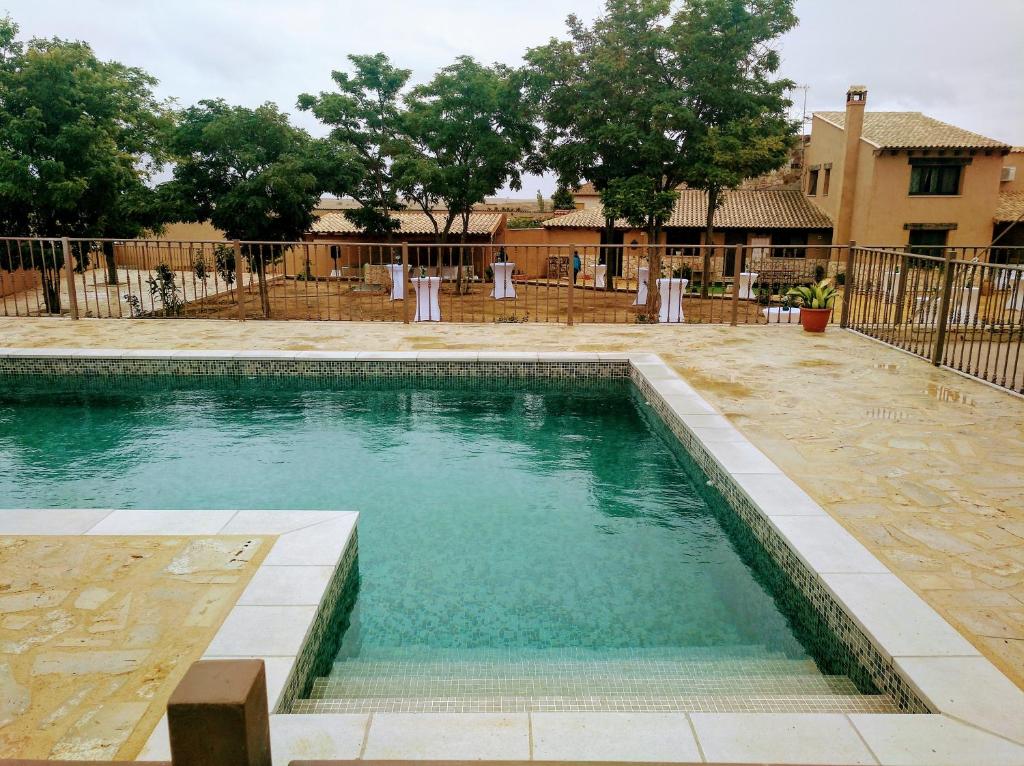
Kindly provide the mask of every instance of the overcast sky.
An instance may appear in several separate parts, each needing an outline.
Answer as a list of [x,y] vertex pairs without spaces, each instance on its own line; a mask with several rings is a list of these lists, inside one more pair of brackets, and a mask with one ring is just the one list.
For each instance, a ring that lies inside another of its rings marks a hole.
[[[604,0],[375,0],[105,0],[0,0],[0,6],[20,24],[23,36],[76,38],[90,42],[99,56],[146,69],[160,80],[158,93],[186,105],[203,98],[221,97],[246,106],[272,100],[293,114],[296,122],[316,133],[324,132],[312,117],[295,109],[296,94],[329,89],[331,70],[346,67],[346,54],[384,51],[399,65],[413,70],[414,81],[421,81],[462,53],[489,62],[519,63],[524,50],[564,32],[564,18],[573,12],[588,20],[599,14]],[[782,41],[783,74],[808,87],[808,111],[842,109],[847,85],[864,83],[869,89],[868,109],[922,111],[941,120],[1017,145],[1024,145],[1024,0],[796,0],[800,25]],[[528,179],[521,195],[552,191],[551,179]],[[796,116],[801,114],[803,91],[793,93]]]

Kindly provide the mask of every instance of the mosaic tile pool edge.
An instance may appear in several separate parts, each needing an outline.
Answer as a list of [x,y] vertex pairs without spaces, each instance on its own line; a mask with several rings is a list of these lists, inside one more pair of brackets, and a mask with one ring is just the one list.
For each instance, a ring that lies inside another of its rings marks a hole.
[[348,612],[342,598],[351,576],[357,576],[358,540],[358,529],[353,529],[351,536],[318,606],[315,616],[310,624],[298,654],[279,697],[274,713],[291,713],[295,701],[305,695],[316,677],[322,673],[323,667],[333,659],[326,637],[338,618]]
[[863,631],[829,593],[817,575],[808,568],[773,527],[768,519],[747,496],[731,476],[719,466],[708,450],[642,374],[633,367],[630,377],[633,383],[723,497],[731,508],[745,523],[775,562],[782,568],[793,583],[810,602],[826,623],[882,692],[888,695],[903,713],[934,713],[914,691],[892,663],[886,660]]

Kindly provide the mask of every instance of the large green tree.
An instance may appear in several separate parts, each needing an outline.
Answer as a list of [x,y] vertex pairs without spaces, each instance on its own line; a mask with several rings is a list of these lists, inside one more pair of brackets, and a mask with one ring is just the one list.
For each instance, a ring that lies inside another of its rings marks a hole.
[[[542,107],[545,129],[540,161],[555,169],[562,183],[572,183],[584,178],[592,181],[609,207],[605,217],[609,231],[614,225],[612,195],[622,196],[624,189],[609,191],[613,181],[629,179],[629,198],[633,214],[642,218],[652,244],[657,242],[665,219],[664,201],[686,177],[687,145],[697,121],[687,102],[685,89],[674,74],[669,29],[671,5],[669,0],[606,0],[604,13],[589,28],[575,16],[568,17],[569,40],[554,40],[527,53],[526,60],[535,95]],[[652,246],[649,257],[653,279],[661,268],[659,250]],[[656,311],[657,290],[650,290],[649,312]],[[649,205],[639,212],[636,204]]]
[[[152,187],[151,178],[164,161],[166,138],[172,123],[169,108],[152,94],[157,81],[141,69],[99,60],[85,42],[35,38],[26,43],[17,41],[18,26],[8,18],[0,20],[0,226],[6,233],[39,237],[127,238],[158,227],[168,219]],[[59,276],[65,254],[58,248],[44,252],[34,246],[16,254],[0,253],[0,266],[10,269],[27,262],[41,272],[45,305],[50,314],[61,312]],[[118,282],[111,243],[104,243],[109,283]],[[75,252],[77,269],[86,267],[91,249],[79,243]]]
[[[506,185],[514,189],[521,189],[522,161],[532,147],[537,131],[530,103],[523,97],[522,78],[508,68],[500,65],[488,67],[466,55],[441,70],[427,83],[413,89],[406,99],[407,108],[403,120],[403,141],[398,141],[393,168],[400,192],[419,206],[432,222],[439,240],[446,241],[454,221],[460,220],[460,243],[465,240],[473,207]],[[461,288],[463,259],[460,248],[457,283]],[[439,206],[445,212],[439,216],[436,211]]]
[[395,67],[383,52],[371,55],[348,55],[355,73],[332,71],[332,77],[337,87],[337,92],[322,92],[317,96],[303,93],[298,98],[299,109],[310,111],[323,123],[331,128],[330,139],[345,153],[351,152],[356,166],[358,182],[344,189],[330,190],[337,194],[348,194],[361,204],[359,208],[346,210],[342,213],[368,234],[388,236],[389,241],[401,223],[391,213],[404,207],[399,198],[399,186],[392,168],[394,157],[403,139],[403,94],[411,74],[410,70]]
[[[360,178],[349,152],[326,141],[313,139],[306,132],[290,123],[287,115],[270,102],[255,108],[228,105],[222,100],[206,100],[182,111],[170,145],[175,158],[174,177],[158,189],[176,221],[208,221],[234,239],[262,242],[292,242],[300,239],[313,223],[315,206],[325,191],[343,192]],[[270,318],[270,303],[266,277],[266,265],[283,254],[282,248],[243,244],[241,254],[257,277],[263,316]]]
[[[776,77],[780,62],[775,42],[797,23],[792,0],[687,0],[674,16],[668,32],[674,55],[676,77],[685,84],[687,103],[699,122],[687,146],[687,168],[683,178],[689,186],[707,191],[705,243],[712,243],[714,215],[727,191],[740,185],[744,180],[777,169],[788,159],[797,126],[787,117],[791,104],[787,94],[794,85],[790,80]],[[702,296],[707,296],[710,271],[710,250],[704,250]]]

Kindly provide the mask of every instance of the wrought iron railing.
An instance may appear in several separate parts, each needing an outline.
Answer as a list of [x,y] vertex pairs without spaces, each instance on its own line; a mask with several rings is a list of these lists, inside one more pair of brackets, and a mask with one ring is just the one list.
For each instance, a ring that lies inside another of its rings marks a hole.
[[[764,324],[796,322],[786,294],[791,287],[829,276],[841,281],[846,248],[830,246],[751,246],[529,245],[323,241],[282,242],[0,238],[0,316],[70,315],[74,317],[125,318],[194,318],[486,322],[627,323],[655,320],[694,323]],[[417,308],[417,297],[430,300]],[[661,312],[663,302],[673,310]]]
[[[1024,248],[1001,248],[990,253],[984,248],[942,248],[937,252],[853,247],[850,252],[842,325],[848,328],[944,366],[1018,393],[1024,392]],[[981,260],[989,256],[1000,259],[1000,264]]]

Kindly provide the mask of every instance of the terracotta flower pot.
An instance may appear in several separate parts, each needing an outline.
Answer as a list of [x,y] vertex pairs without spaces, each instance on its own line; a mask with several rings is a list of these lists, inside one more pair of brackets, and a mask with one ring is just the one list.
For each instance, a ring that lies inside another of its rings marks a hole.
[[824,332],[827,326],[833,310],[832,308],[818,308],[816,309],[801,307],[800,312],[800,320],[804,330],[807,332]]

